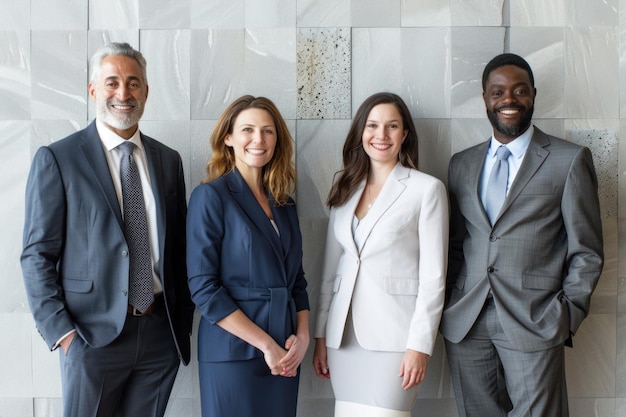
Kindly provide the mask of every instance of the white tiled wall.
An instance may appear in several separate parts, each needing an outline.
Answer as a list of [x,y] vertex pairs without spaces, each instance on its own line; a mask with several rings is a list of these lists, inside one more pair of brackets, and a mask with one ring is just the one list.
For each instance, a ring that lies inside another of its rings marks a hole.
[[[594,296],[591,315],[584,323],[566,355],[571,417],[619,417],[626,413],[626,267],[626,228],[619,226],[626,215],[626,184],[620,174],[626,167],[626,146],[620,146],[626,122],[626,0],[198,0],[0,0],[0,219],[0,359],[0,417],[60,417],[60,382],[57,353],[50,353],[34,328],[23,291],[19,261],[25,183],[32,154],[37,148],[84,127],[95,114],[86,92],[89,56],[106,41],[129,41],[147,57],[150,94],[141,130],[177,149],[184,158],[188,192],[202,179],[209,154],[208,136],[217,118],[227,104],[242,94],[265,95],[277,102],[295,138],[298,176],[297,200],[304,239],[304,264],[315,306],[328,210],[324,204],[334,173],[340,166],[342,145],[352,115],[365,97],[384,89],[400,94],[410,107],[419,131],[421,169],[445,180],[450,154],[486,139],[490,131],[481,97],[481,73],[486,62],[496,54],[510,50],[527,58],[534,70],[538,92],[534,122],[545,131],[592,148],[599,177],[606,246],[606,268]],[[418,416],[457,417],[443,347],[439,341],[413,415]],[[330,417],[333,409],[331,386],[313,375],[308,355],[302,369],[299,417]],[[168,417],[199,416],[197,371],[194,363],[180,371],[168,410]]]

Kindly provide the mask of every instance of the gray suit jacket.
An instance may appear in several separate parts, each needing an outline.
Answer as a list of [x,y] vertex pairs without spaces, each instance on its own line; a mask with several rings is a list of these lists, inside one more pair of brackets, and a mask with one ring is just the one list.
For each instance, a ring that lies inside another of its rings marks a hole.
[[[129,266],[128,247],[124,234],[120,208],[102,145],[94,121],[87,128],[38,150],[33,160],[26,190],[26,206],[23,249],[21,260],[25,286],[30,306],[38,329],[50,348],[65,334],[75,328],[79,336],[93,347],[101,347],[110,343],[120,334],[127,316]],[[161,278],[172,331],[182,362],[188,363],[190,356],[190,338],[193,310],[186,279],[185,246],[186,198],[182,162],[177,152],[142,134],[141,139],[145,149],[156,206]]]
[[589,311],[590,298],[600,276],[603,264],[603,245],[596,176],[590,150],[551,136],[536,129],[518,173],[510,189],[499,216],[492,227],[481,203],[478,187],[489,141],[485,142],[454,155],[449,165],[449,188],[451,208],[451,227],[446,301],[440,329],[443,336],[455,344],[464,338],[476,320],[491,288],[500,321],[512,347],[527,352],[545,349],[563,343],[575,332]]

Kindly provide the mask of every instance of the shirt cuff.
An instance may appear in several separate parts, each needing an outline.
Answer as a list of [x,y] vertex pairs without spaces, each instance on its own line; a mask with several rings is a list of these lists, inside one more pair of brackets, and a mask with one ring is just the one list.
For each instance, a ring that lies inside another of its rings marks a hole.
[[53,350],[57,349],[62,341],[72,334],[76,333],[76,329],[73,329],[67,333],[60,338],[52,347],[52,351]]

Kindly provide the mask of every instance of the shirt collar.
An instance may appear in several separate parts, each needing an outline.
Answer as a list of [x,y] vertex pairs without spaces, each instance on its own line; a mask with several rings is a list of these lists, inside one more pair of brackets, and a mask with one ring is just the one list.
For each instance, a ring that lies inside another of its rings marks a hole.
[[[109,151],[115,148],[126,140],[118,135],[110,129],[102,122],[96,118],[96,127],[101,140],[103,144],[107,151]],[[137,129],[133,135],[128,140],[135,144],[139,149],[143,150],[139,129]]]
[[[509,150],[514,158],[518,159],[522,157],[525,153],[529,145],[531,140],[534,133],[534,127],[531,123],[531,126],[523,133],[512,141],[506,145]],[[492,133],[488,154],[488,158],[494,158],[498,147],[503,144],[495,139]]]

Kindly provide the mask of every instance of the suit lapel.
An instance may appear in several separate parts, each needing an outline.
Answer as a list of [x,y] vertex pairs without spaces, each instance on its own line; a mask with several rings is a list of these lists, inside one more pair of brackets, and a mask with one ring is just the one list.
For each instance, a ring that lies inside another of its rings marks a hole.
[[[273,214],[274,220],[277,226],[280,233],[279,238],[282,245],[282,253],[285,257],[289,251],[291,247],[291,227],[289,223],[289,219],[287,217],[287,213],[284,207],[277,206],[274,200],[271,196],[268,196],[270,207]],[[272,232],[276,235],[275,231]]]
[[482,213],[483,220],[491,227],[490,221],[482,203],[480,196],[480,183],[485,159],[490,142],[489,140],[474,148],[473,153],[464,159],[465,165],[461,171],[468,179],[467,186],[471,195],[474,206],[474,210],[478,213]]
[[343,205],[335,208],[336,214],[335,213],[336,219],[335,223],[339,229],[335,230],[336,239],[346,251],[358,258],[358,251],[352,231],[352,226],[356,208],[363,192],[366,183],[364,179],[347,202]]
[[109,208],[113,213],[118,222],[121,231],[124,231],[123,222],[121,214],[121,210],[109,168],[100,138],[97,132],[95,121],[86,128],[83,134],[84,142],[80,145],[80,149],[93,173],[95,179],[107,201]]
[[[254,226],[259,229],[262,234],[267,238],[275,252],[277,257],[281,260],[281,265],[284,257],[284,254],[280,239],[270,221],[237,169],[231,173],[226,175],[226,181],[229,187],[231,194],[243,211],[249,218]],[[270,197],[270,206],[274,203]],[[278,221],[277,217],[281,216],[275,216],[276,221]],[[277,209],[272,212],[276,213]]]
[[359,253],[361,253],[374,227],[380,220],[387,211],[399,197],[406,188],[404,182],[409,176],[409,168],[404,167],[398,162],[384,183],[384,184],[379,194],[367,215],[362,219],[356,231],[354,240],[356,243]]

